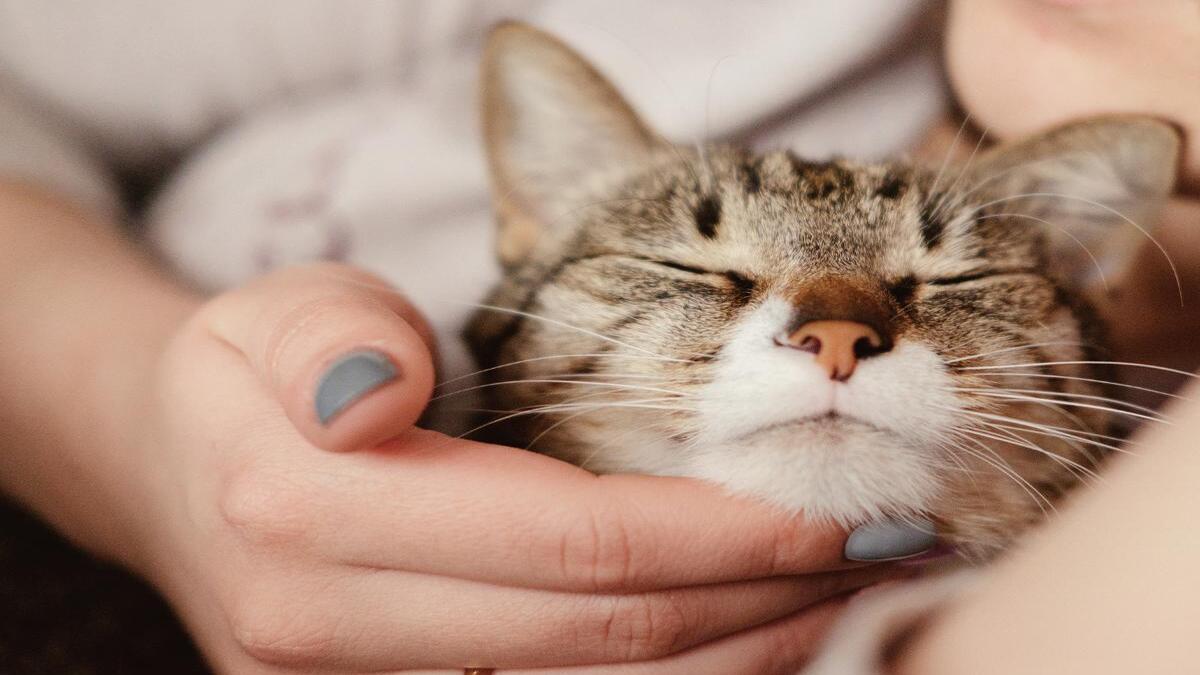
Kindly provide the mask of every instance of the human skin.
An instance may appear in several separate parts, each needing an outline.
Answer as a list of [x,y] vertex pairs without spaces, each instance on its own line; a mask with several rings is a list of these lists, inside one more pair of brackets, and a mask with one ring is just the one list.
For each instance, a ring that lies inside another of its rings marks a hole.
[[[137,571],[165,593],[218,671],[239,673],[346,672],[444,669],[460,673],[465,665],[520,667],[610,664],[555,670],[570,673],[686,673],[719,665],[722,673],[782,672],[803,662],[852,590],[906,573],[889,565],[850,565],[841,558],[846,534],[688,480],[637,476],[597,476],[532,452],[457,440],[413,427],[434,382],[428,332],[410,305],[378,279],[352,269],[327,264],[284,271],[214,298],[202,298],[176,285],[104,220],[36,187],[0,181],[0,460],[0,487],[87,550]],[[365,346],[387,355],[403,376],[373,392],[323,426],[313,407],[314,384],[331,360]]]
[[[1166,412],[1172,423],[1143,430],[1098,484],[1083,492],[1026,545],[984,577],[976,589],[948,607],[905,645],[892,669],[900,675],[1020,673],[1067,673],[1192,672],[1196,667],[1194,627],[1200,624],[1200,532],[1193,523],[1200,510],[1200,452],[1200,383],[1192,382]],[[973,117],[1002,137],[1065,118],[1115,110],[1145,112],[1176,121],[1190,141],[1181,172],[1181,190],[1157,230],[1187,282],[1184,308],[1180,308],[1172,286],[1162,287],[1162,271],[1140,269],[1129,285],[1142,301],[1121,299],[1112,313],[1134,326],[1116,326],[1123,353],[1151,363],[1189,357],[1193,369],[1197,359],[1197,272],[1200,268],[1200,25],[1200,1],[1166,0],[1150,3],[1125,0],[1020,1],[961,0],[952,5],[947,52],[955,87]]]
[[978,125],[1003,138],[1024,135],[1069,119],[1104,113],[1150,113],[1172,121],[1188,132],[1181,176],[1183,192],[1200,193],[1200,52],[1200,0],[971,0],[951,3],[946,46],[947,66],[956,96]]
[[1192,386],[1183,392],[1192,399],[1168,411],[1175,424],[1135,438],[1134,455],[1121,458],[1101,483],[1084,492],[1021,550],[989,573],[971,593],[949,607],[905,648],[895,668],[896,675],[1086,673],[1090,675],[1194,672],[1196,660],[1195,627],[1200,624],[1200,534],[1194,523],[1200,508],[1200,455],[1196,439],[1200,437],[1200,387]]

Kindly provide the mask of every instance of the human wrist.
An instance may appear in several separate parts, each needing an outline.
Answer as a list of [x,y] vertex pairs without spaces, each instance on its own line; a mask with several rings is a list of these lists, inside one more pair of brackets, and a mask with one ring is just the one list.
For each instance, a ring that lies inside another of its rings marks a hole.
[[[163,455],[168,449],[154,442],[154,432],[162,419],[160,372],[165,353],[199,302],[185,294],[147,294],[137,296],[148,311],[89,357],[79,358],[77,368],[87,383],[81,392],[89,411],[76,420],[79,441],[69,449],[81,466],[85,466],[104,494],[105,514],[112,526],[96,531],[91,524],[72,538],[94,553],[146,574],[149,544],[162,533],[156,532],[162,511],[161,486],[168,481],[162,470],[168,463]],[[89,443],[85,433],[87,428],[94,430],[94,441]]]
[[110,223],[33,186],[0,183],[0,283],[5,290],[0,309],[0,374],[9,385],[0,392],[0,444],[0,489],[93,553],[131,565],[135,547],[130,524],[137,516],[141,466],[131,437],[147,420],[138,417],[158,351],[198,300],[166,278]]

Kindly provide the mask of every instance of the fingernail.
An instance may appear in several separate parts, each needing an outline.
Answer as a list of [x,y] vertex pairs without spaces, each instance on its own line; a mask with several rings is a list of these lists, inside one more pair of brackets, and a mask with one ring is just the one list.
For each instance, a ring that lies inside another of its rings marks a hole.
[[867,524],[855,529],[848,538],[844,550],[844,558],[853,561],[882,561],[902,559],[921,554],[933,548],[937,542],[937,537],[933,523],[925,518],[904,522],[886,521]]
[[374,351],[358,351],[345,355],[330,365],[319,382],[315,399],[315,405],[318,418],[322,425],[327,425],[335,416],[370,392],[397,378],[398,370],[391,360],[384,354]]

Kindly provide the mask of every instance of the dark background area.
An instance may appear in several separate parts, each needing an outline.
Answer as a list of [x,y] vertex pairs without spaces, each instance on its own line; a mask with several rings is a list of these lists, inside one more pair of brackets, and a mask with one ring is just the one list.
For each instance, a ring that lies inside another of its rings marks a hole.
[[0,500],[0,675],[102,675],[125,674],[206,675],[210,672],[169,607],[145,584],[117,567],[99,562],[70,545],[57,534],[10,503]]

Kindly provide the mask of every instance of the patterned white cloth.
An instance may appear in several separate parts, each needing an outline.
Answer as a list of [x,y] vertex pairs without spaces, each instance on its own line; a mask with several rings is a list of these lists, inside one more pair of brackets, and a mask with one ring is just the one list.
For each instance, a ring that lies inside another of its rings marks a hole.
[[279,265],[322,258],[345,260],[383,274],[416,302],[441,336],[444,378],[470,367],[457,336],[461,322],[495,278],[488,191],[477,131],[475,84],[479,49],[488,26],[505,16],[524,19],[554,32],[595,61],[657,129],[682,142],[718,137],[789,146],[808,156],[889,154],[909,146],[942,110],[944,95],[926,4],[920,0],[760,0],[756,2],[596,0],[262,0],[110,0],[100,3],[48,3],[37,0],[0,0],[0,172],[32,178],[109,212],[122,210],[121,186],[153,191],[146,217],[150,239],[179,273],[205,289],[227,288]]

